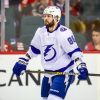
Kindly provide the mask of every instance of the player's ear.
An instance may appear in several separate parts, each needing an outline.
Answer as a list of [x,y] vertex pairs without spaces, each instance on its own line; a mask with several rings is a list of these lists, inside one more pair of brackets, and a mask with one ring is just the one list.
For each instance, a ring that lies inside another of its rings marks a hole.
[[59,16],[55,16],[55,19],[58,23],[59,19]]

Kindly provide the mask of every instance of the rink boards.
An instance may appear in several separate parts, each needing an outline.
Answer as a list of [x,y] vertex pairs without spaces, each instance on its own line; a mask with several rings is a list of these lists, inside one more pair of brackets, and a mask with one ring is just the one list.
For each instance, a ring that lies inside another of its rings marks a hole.
[[[12,68],[14,64],[18,59],[20,57],[24,55],[22,54],[0,54],[0,100],[41,100],[41,82],[43,75],[39,74],[29,73],[25,73],[19,78],[12,74]],[[100,100],[100,94],[99,96],[100,90],[100,77],[92,77],[94,76],[89,77],[89,80],[83,81],[79,81],[76,76],[74,83],[71,86],[69,90],[65,100]],[[90,54],[84,54],[85,61],[86,61],[89,72],[94,73],[100,73],[100,53],[96,53],[94,54],[88,53]],[[28,66],[28,69],[33,70],[38,70],[38,69],[42,70],[41,62],[40,57],[39,55],[37,58],[33,58],[30,62]]]

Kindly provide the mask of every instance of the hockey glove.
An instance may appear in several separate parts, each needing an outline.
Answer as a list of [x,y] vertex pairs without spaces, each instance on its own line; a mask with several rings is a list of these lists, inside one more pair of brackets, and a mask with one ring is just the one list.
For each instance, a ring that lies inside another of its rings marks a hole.
[[77,71],[78,70],[80,75],[78,77],[79,80],[86,80],[88,77],[88,71],[86,67],[86,64],[84,63],[83,63],[79,64],[79,66],[77,67]]
[[30,61],[24,58],[19,58],[19,61],[15,63],[14,67],[13,68],[13,74],[17,75],[15,76],[20,76],[22,71],[25,71],[28,64],[28,61]]

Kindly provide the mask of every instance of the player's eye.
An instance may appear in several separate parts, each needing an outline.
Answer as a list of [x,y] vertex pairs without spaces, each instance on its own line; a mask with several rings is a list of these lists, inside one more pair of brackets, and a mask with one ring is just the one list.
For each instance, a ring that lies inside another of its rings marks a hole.
[[41,17],[43,18],[47,18],[45,17],[49,18],[53,16],[49,14],[45,14]]

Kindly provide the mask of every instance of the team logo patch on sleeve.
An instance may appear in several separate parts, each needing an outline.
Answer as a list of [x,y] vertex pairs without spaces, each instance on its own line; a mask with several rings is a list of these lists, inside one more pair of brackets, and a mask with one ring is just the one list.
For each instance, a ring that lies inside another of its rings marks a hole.
[[66,31],[67,29],[63,27],[61,27],[60,30],[62,32]]

